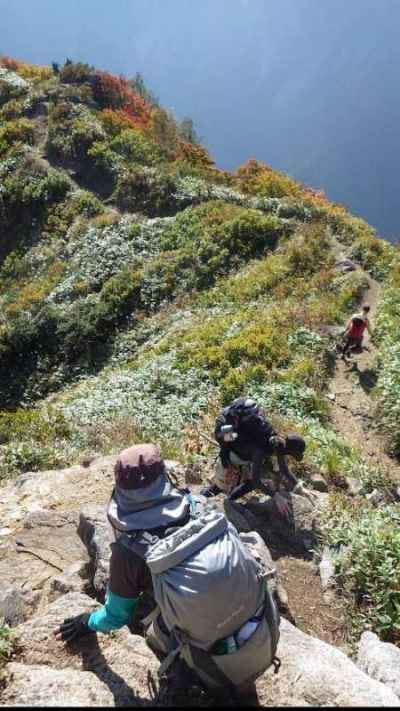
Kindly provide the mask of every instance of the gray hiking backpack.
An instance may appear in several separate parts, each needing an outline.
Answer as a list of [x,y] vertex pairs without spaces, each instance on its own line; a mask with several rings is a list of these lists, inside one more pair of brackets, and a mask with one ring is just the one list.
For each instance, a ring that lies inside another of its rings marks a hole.
[[[192,515],[187,523],[163,538],[156,538],[150,531],[138,536],[124,535],[120,541],[144,559],[151,573],[155,600],[166,627],[177,643],[173,652],[162,665],[161,672],[165,671],[171,661],[179,653],[209,686],[226,686],[256,677],[273,663],[279,636],[279,614],[266,582],[262,568],[236,530],[223,514],[206,505],[200,505],[190,496]],[[259,620],[257,630],[235,653],[216,656],[210,651],[216,642],[228,638],[245,625],[251,618]],[[251,648],[253,637],[257,637],[253,652]]]

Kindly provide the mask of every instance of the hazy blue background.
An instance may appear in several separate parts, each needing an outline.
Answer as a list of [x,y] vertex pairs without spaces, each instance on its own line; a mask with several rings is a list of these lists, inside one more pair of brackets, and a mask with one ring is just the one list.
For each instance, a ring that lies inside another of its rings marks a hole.
[[130,77],[140,70],[148,86],[179,117],[192,116],[198,131],[220,167],[231,169],[253,156],[315,187],[323,187],[331,199],[340,201],[379,229],[380,233],[396,240],[400,234],[399,188],[400,142],[400,0],[0,0],[0,52],[40,64],[64,60],[68,56]]

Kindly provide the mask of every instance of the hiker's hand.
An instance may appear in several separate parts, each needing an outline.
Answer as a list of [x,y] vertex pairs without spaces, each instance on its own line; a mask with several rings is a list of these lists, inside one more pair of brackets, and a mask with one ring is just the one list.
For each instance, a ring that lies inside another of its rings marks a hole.
[[94,632],[89,628],[88,623],[90,613],[84,613],[72,618],[66,618],[60,626],[54,632],[57,640],[68,643],[77,639],[85,635]]
[[287,499],[284,497],[278,492],[276,492],[273,497],[273,500],[281,516],[288,517],[290,510],[290,505]]

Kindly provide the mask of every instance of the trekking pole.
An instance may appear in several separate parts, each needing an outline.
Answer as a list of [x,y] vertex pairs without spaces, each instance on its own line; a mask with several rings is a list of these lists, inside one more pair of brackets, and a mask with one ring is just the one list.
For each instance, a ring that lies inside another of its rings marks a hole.
[[204,433],[200,431],[199,432],[200,436],[207,440],[210,443],[214,445],[212,446],[219,447],[219,444],[214,440]]

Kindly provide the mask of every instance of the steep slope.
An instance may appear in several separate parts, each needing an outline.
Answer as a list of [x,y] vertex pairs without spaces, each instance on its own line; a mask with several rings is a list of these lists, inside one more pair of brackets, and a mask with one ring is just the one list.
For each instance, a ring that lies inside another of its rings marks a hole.
[[[192,133],[152,100],[145,88],[82,64],[67,63],[59,71],[2,58],[0,69],[0,408],[0,453],[2,478],[74,465],[95,456],[113,454],[130,443],[156,438],[166,455],[187,464],[187,483],[199,485],[211,472],[214,450],[203,434],[212,435],[215,413],[233,397],[249,393],[259,399],[281,431],[302,431],[308,444],[305,462],[297,466],[297,474],[321,492],[318,516],[320,542],[332,546],[337,584],[344,594],[345,606],[338,598],[325,601],[310,550],[317,542],[296,549],[286,527],[266,527],[261,519],[274,514],[257,499],[248,501],[248,510],[272,548],[300,627],[339,645],[354,639],[342,608],[350,609],[356,634],[367,624],[388,639],[398,642],[400,626],[397,465],[384,447],[398,453],[399,414],[395,395],[398,391],[399,254],[368,226],[319,194],[253,160],[233,174],[218,170]],[[378,309],[374,349],[359,357],[355,379],[336,358],[335,342],[344,322],[361,301],[375,295]],[[103,499],[108,495],[96,483],[83,495],[78,476],[63,512],[77,512],[87,495]],[[6,570],[8,549],[28,509],[14,522],[12,507],[5,510],[3,562]],[[350,257],[358,268],[347,273],[339,261]],[[328,620],[333,605],[336,619]]]

